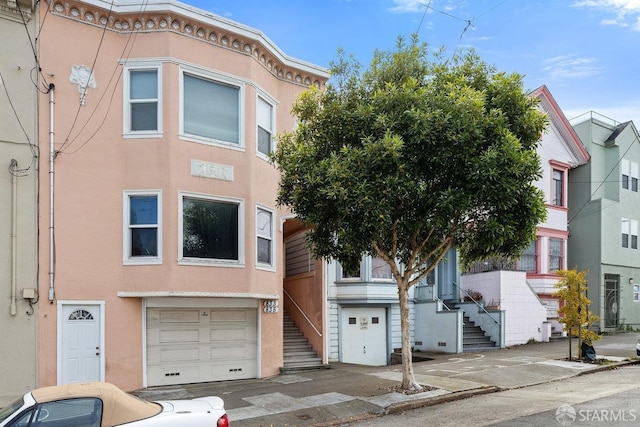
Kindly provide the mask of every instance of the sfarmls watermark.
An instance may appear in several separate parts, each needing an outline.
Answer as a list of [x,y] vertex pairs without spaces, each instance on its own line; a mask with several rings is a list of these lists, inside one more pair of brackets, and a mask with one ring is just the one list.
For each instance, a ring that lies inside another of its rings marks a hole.
[[634,422],[639,418],[635,410],[623,410],[601,409],[580,409],[577,411],[570,405],[565,404],[559,407],[556,411],[556,418],[559,424],[563,426],[569,426],[575,423],[592,422],[601,422],[605,423],[612,422]]

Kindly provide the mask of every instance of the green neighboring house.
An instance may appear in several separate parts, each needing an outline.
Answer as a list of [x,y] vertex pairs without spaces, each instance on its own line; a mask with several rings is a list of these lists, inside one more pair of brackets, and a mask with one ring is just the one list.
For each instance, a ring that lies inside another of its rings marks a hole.
[[596,315],[600,316],[598,327],[600,331],[610,331],[631,327],[635,329],[640,328],[640,251],[638,238],[640,215],[640,194],[639,190],[640,166],[640,140],[637,129],[631,121],[620,123],[595,113],[588,113],[583,121],[574,121],[574,129],[591,156],[590,162],[571,170],[569,176],[569,212],[568,267],[588,271],[588,296],[592,303],[589,309]]

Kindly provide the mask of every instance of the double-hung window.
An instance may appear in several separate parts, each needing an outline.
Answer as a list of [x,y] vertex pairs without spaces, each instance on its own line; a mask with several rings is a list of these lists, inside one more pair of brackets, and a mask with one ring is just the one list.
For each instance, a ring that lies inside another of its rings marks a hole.
[[256,214],[256,219],[257,251],[257,260],[258,266],[272,268],[274,265],[274,239],[273,232],[274,228],[273,219],[274,217],[273,212],[264,208],[258,207]]
[[517,263],[517,269],[520,271],[534,272],[537,271],[537,240],[533,240],[529,245],[523,252]]
[[273,113],[274,109],[273,105],[258,95],[257,102],[257,152],[267,157],[273,149],[274,114]]
[[549,271],[555,271],[559,270],[563,268],[563,262],[562,258],[563,252],[563,240],[556,238],[549,238]]
[[630,161],[626,159],[622,159],[621,162],[621,184],[623,189],[629,189],[630,166]]
[[628,218],[622,218],[621,221],[621,233],[622,237],[621,244],[623,248],[628,248],[629,246],[630,221]]
[[640,302],[640,285],[634,284],[633,287],[633,301],[636,302]]
[[638,186],[639,168],[639,164],[636,162],[630,162],[631,191],[638,192]]
[[563,171],[555,169],[553,171],[553,198],[552,203],[556,206],[563,206],[563,188],[564,186]]
[[161,193],[157,191],[125,191],[123,205],[123,218],[125,226],[123,240],[123,264],[156,264],[161,262],[162,252],[161,205]]
[[638,221],[636,220],[630,220],[630,247],[633,249],[638,249]]
[[237,199],[220,198],[201,195],[181,194],[180,199],[180,252],[179,256],[182,263],[216,263],[239,264],[243,261],[242,253],[243,231],[242,221],[243,213],[243,203]]
[[181,131],[184,136],[193,138],[198,141],[233,146],[241,146],[241,86],[208,78],[201,75],[182,72],[182,86]]
[[152,67],[126,67],[124,71],[125,75],[124,84],[124,135],[127,137],[160,137],[162,130],[161,100],[160,93],[161,81],[160,66]]

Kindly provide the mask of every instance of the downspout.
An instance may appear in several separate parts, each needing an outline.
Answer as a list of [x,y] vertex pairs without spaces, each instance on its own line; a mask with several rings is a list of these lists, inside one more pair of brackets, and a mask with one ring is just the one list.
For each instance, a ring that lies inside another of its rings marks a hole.
[[49,142],[49,226],[49,282],[48,299],[52,304],[55,298],[54,283],[54,160],[55,156],[54,145],[54,94],[55,86],[52,82],[49,86],[50,121]]
[[17,179],[16,172],[18,164],[16,159],[11,160],[10,168],[12,176],[12,212],[11,251],[11,294],[10,315],[15,317],[17,310],[16,304],[17,262],[17,186]]

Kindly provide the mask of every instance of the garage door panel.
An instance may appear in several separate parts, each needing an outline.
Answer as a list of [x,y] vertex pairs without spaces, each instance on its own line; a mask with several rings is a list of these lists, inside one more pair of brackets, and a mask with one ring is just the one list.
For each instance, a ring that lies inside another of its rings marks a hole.
[[200,332],[198,329],[194,329],[182,330],[177,329],[175,330],[168,330],[160,332],[159,343],[190,343],[199,342]]
[[200,323],[199,310],[160,310],[159,323]]
[[253,309],[207,309],[147,308],[147,381],[149,386],[253,378],[257,377],[257,311]]
[[212,310],[210,313],[210,320],[212,323],[217,322],[246,322],[251,320],[256,317],[251,315],[247,310]]

